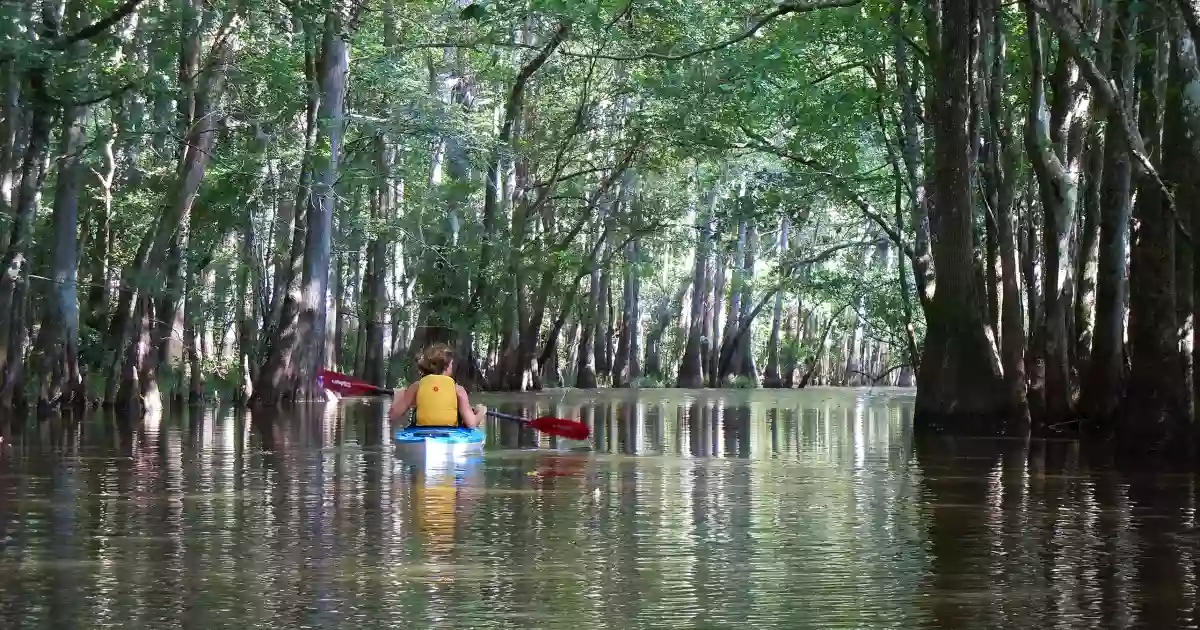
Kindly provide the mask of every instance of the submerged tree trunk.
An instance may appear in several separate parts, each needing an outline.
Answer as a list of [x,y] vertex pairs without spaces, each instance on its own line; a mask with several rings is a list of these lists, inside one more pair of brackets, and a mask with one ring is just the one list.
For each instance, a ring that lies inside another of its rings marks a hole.
[[[21,402],[27,332],[26,320],[28,301],[29,247],[31,243],[33,222],[42,178],[54,107],[47,94],[47,85],[53,70],[40,61],[26,70],[25,90],[29,124],[24,153],[21,161],[17,195],[3,258],[0,262],[0,371],[3,375],[3,384],[0,388],[0,406],[9,407]],[[58,19],[53,2],[43,4],[39,36],[52,39],[58,36]]]
[[[1185,383],[1175,325],[1175,222],[1158,183],[1145,175],[1138,178],[1137,198],[1133,210],[1135,229],[1132,235],[1130,258],[1129,353],[1130,371],[1122,417],[1134,419],[1117,424],[1118,435],[1161,443],[1184,429],[1177,420],[1186,413],[1183,408]],[[1141,53],[1137,70],[1140,95],[1139,125],[1151,162],[1162,164],[1162,136],[1164,117],[1162,85],[1170,50],[1164,40],[1161,16],[1151,13],[1142,25],[1140,47]]]
[[663,340],[670,325],[681,316],[685,297],[689,289],[693,286],[694,278],[690,275],[682,280],[674,295],[660,303],[655,309],[650,319],[650,323],[646,336],[646,342],[645,375],[656,382],[662,383],[666,376],[663,363]]
[[85,122],[83,108],[71,104],[63,108],[57,166],[58,174],[51,222],[54,236],[51,249],[53,283],[46,295],[45,317],[42,322],[40,335],[42,360],[38,398],[39,405],[68,404],[82,401],[78,353],[80,319],[77,284],[78,253],[77,249],[78,207],[83,177],[83,167],[80,155],[83,143]]
[[[167,281],[164,273],[173,257],[171,247],[178,247],[181,232],[186,232],[197,196],[216,142],[219,106],[225,83],[225,72],[231,48],[231,36],[215,43],[203,63],[191,63],[193,50],[190,39],[181,55],[181,77],[194,77],[181,83],[179,103],[181,126],[186,122],[186,133],[180,142],[179,167],[163,206],[163,212],[149,232],[145,258],[138,260],[132,278],[137,290],[129,296],[134,307],[132,324],[118,333],[123,336],[114,343],[124,360],[114,400],[117,405],[128,410],[161,405],[158,389],[156,357],[150,348],[156,343],[154,322],[173,318],[174,314],[156,313],[152,292]],[[230,13],[224,17],[224,24],[231,24],[236,14]],[[187,67],[200,68],[198,76],[189,74]],[[123,351],[127,333],[130,346]],[[201,23],[197,14],[194,22]]]
[[1016,182],[1018,155],[1011,139],[1011,113],[1006,117],[1003,105],[1003,90],[1005,83],[1005,30],[1001,13],[1000,0],[986,0],[984,26],[989,29],[988,106],[988,149],[986,155],[989,198],[995,217],[1000,263],[1000,344],[1007,403],[1020,425],[1028,425],[1028,403],[1024,368],[1026,340],[1018,279],[1019,268],[1014,227],[1015,211],[1013,187]]
[[250,402],[273,404],[293,394],[299,341],[298,318],[301,287],[300,282],[310,205],[314,202],[312,191],[313,179],[313,159],[318,129],[318,113],[321,101],[320,66],[313,28],[297,16],[293,29],[303,37],[305,44],[304,69],[307,88],[304,128],[304,151],[300,162],[294,198],[282,201],[276,217],[273,259],[274,275],[270,300],[264,316],[264,333],[260,351],[265,360],[254,382],[254,392]]
[[638,239],[632,239],[626,247],[627,267],[625,277],[622,305],[621,350],[618,355],[614,385],[620,387],[632,386],[641,375],[640,348],[639,340],[640,336],[640,280],[638,274],[638,262],[640,251]]
[[[783,386],[783,380],[780,374],[780,334],[784,316],[783,309],[785,292],[781,290],[776,293],[769,339],[767,347],[767,356],[762,385],[766,388],[778,388]],[[785,214],[780,221],[779,233],[776,248],[777,259],[781,260],[787,256],[789,244],[789,232],[790,226],[789,217]]]
[[[1101,185],[1096,300],[1092,347],[1082,383],[1079,411],[1093,420],[1107,422],[1115,410],[1121,395],[1124,370],[1124,299],[1127,283],[1125,275],[1131,211],[1131,184],[1132,164],[1128,145],[1120,133],[1106,133]],[[1137,26],[1126,2],[1117,3],[1117,25],[1113,32],[1111,66],[1114,70],[1113,78],[1119,92],[1133,95],[1136,42],[1127,39]],[[1136,98],[1126,102],[1127,111],[1108,111],[1108,130],[1116,129],[1123,116],[1133,116]]]
[[[362,315],[365,341],[364,350],[363,368],[359,376],[364,380],[381,387],[385,385],[384,320],[387,308],[388,246],[390,231],[373,235],[367,249],[367,267],[364,280]],[[378,172],[372,199],[372,216],[378,221],[386,221],[391,217],[393,205],[393,182],[390,175],[392,167],[393,153],[383,133],[375,136],[375,156]]]
[[713,210],[722,182],[718,178],[696,211],[696,226],[697,238],[693,268],[692,293],[689,314],[689,325],[684,352],[677,375],[677,388],[698,388],[703,386],[702,354],[701,349],[702,337],[705,336],[703,311],[708,263],[712,245]]
[[987,322],[973,254],[971,169],[972,137],[968,134],[972,86],[970,65],[973,22],[979,0],[964,0],[931,7],[930,33],[935,37],[930,45],[934,90],[928,103],[935,143],[931,223],[932,249],[938,282],[927,312],[926,345],[918,374],[914,421],[922,430],[993,431],[1003,426],[1000,422],[1007,414],[998,364],[987,334]]
[[321,399],[325,396],[317,387],[317,373],[324,366],[328,312],[327,297],[331,256],[332,221],[336,198],[334,186],[337,177],[344,127],[346,86],[349,70],[349,38],[341,11],[335,8],[326,14],[322,48],[320,81],[322,96],[318,116],[318,139],[313,155],[313,203],[308,206],[310,211],[305,244],[298,331],[300,359],[294,382],[296,400]]
[[1053,103],[1048,106],[1045,92],[1044,61],[1040,20],[1032,8],[1027,8],[1027,25],[1032,63],[1031,102],[1026,137],[1026,142],[1038,181],[1044,217],[1043,230],[1043,293],[1044,315],[1037,333],[1040,374],[1034,374],[1035,384],[1043,389],[1040,402],[1045,406],[1037,411],[1042,421],[1062,419],[1070,407],[1070,344],[1068,340],[1069,292],[1071,264],[1069,246],[1078,197],[1080,163],[1087,120],[1074,112],[1088,110],[1085,88],[1076,87],[1087,84],[1079,81],[1077,64],[1068,56],[1061,54],[1050,82],[1054,88]]

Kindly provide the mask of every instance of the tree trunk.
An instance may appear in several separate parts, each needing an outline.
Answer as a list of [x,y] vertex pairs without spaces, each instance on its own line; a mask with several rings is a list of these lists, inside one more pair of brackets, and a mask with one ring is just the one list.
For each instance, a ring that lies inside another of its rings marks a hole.
[[1200,186],[1194,177],[1184,174],[1196,173],[1200,166],[1200,95],[1200,62],[1196,47],[1200,42],[1200,7],[1178,2],[1181,13],[1172,22],[1177,69],[1171,80],[1172,84],[1181,86],[1178,95],[1183,121],[1189,131],[1184,135],[1192,140],[1185,148],[1189,151],[1187,157],[1176,166],[1182,176],[1176,187],[1176,205],[1184,213],[1188,207],[1192,209],[1189,225],[1193,236],[1182,253],[1190,259],[1192,284],[1188,288],[1191,293],[1192,316],[1189,324],[1193,333],[1190,346],[1192,375],[1192,421],[1200,417],[1200,372],[1195,365],[1195,350],[1200,347],[1200,326],[1197,319],[1200,315],[1200,247],[1195,247],[1195,228],[1200,222]]
[[327,330],[327,298],[330,267],[333,212],[336,198],[334,184],[337,177],[344,127],[346,85],[349,71],[349,37],[340,11],[335,9],[326,13],[320,68],[321,103],[318,112],[318,138],[313,155],[313,186],[305,244],[298,331],[300,359],[294,383],[296,399],[321,399],[325,396],[317,387],[317,373],[324,365]]
[[751,222],[748,227],[746,246],[742,262],[742,280],[738,319],[739,327],[746,329],[739,333],[734,345],[734,357],[736,374],[758,386],[758,375],[754,360],[751,330],[753,318],[757,316],[757,310],[752,306],[754,269],[757,256],[758,236],[757,226]]
[[42,360],[38,398],[39,406],[83,402],[78,357],[80,317],[77,284],[78,254],[77,247],[78,207],[83,177],[83,167],[80,154],[84,139],[85,113],[81,106],[63,106],[57,164],[57,176],[52,219],[53,240],[51,250],[53,284],[46,294],[45,312],[40,335]]
[[[0,396],[0,406],[11,407],[16,402],[22,387],[27,332],[26,321],[29,263],[27,258],[32,236],[32,226],[43,175],[54,107],[45,91],[52,69],[42,63],[33,64],[25,71],[29,128],[21,164],[16,203],[0,269],[4,271],[0,278],[0,371],[4,376]],[[49,40],[58,36],[58,20],[55,3],[47,2],[42,6],[41,36]]]
[[[1130,295],[1128,334],[1130,371],[1126,396],[1122,403],[1122,418],[1136,419],[1117,424],[1118,435],[1138,441],[1146,440],[1156,442],[1169,439],[1179,427],[1174,424],[1181,415],[1183,376],[1179,371],[1180,355],[1175,327],[1175,223],[1157,182],[1140,175],[1133,215],[1135,228],[1131,241],[1129,281]],[[1154,164],[1162,164],[1162,140],[1164,107],[1162,90],[1170,48],[1159,44],[1164,34],[1160,15],[1147,14],[1140,36],[1137,82],[1140,91],[1138,124],[1145,142],[1147,154]]]
[[[165,282],[163,271],[171,257],[171,249],[181,231],[185,231],[211,155],[216,144],[217,114],[225,79],[224,71],[231,51],[228,38],[215,44],[204,63],[196,66],[204,69],[195,79],[196,90],[190,88],[191,83],[181,87],[181,100],[193,99],[188,106],[192,117],[182,142],[179,167],[158,220],[150,231],[153,235],[148,243],[145,257],[133,272],[137,289],[131,300],[136,305],[131,330],[133,340],[125,356],[115,403],[128,411],[146,405],[158,405],[156,361],[149,348],[156,341],[152,336],[155,318],[162,321],[175,314],[154,313],[151,292]],[[123,348],[125,339],[117,339],[116,348]],[[226,15],[226,21],[232,20],[234,15]]]
[[[91,249],[86,304],[86,321],[89,327],[100,331],[108,320],[111,296],[109,277],[110,252],[112,241],[112,211],[113,185],[117,168],[114,146],[119,127],[115,124],[110,126],[103,142],[101,151],[104,161],[103,171],[97,173],[101,199],[93,206],[91,218],[93,235],[89,244]],[[136,166],[132,166],[125,182],[130,189],[135,189],[140,184]],[[128,150],[124,153],[132,160],[136,158],[136,150]]]
[[639,242],[636,238],[630,240],[626,247],[626,256],[627,260],[622,304],[621,349],[618,353],[617,370],[614,381],[614,386],[621,387],[633,386],[641,374],[639,338],[640,334],[640,294],[638,267],[640,252]]
[[[595,356],[594,349],[595,334],[601,297],[600,288],[600,272],[598,264],[592,268],[590,272],[588,297],[580,323],[581,327],[578,346],[576,372],[576,387],[582,389],[593,389],[597,387]],[[603,238],[603,231],[596,239]]]
[[973,139],[968,134],[972,72],[970,66],[972,36],[978,0],[942,3],[932,0],[930,7],[930,31],[935,37],[930,46],[935,90],[928,107],[935,139],[935,170],[932,184],[934,205],[930,214],[933,258],[939,281],[927,311],[927,338],[919,372],[914,421],[918,430],[994,431],[1007,414],[998,363],[988,338],[986,316],[974,264],[972,229],[973,208],[970,158]]
[[723,340],[722,335],[725,325],[725,317],[723,311],[726,299],[728,280],[727,253],[723,247],[717,251],[712,261],[714,278],[710,280],[706,289],[706,294],[712,294],[708,309],[707,330],[709,331],[708,350],[706,360],[709,387],[719,387],[719,370]]
[[[855,386],[867,384],[865,377],[859,349],[865,330],[866,324],[858,314],[863,313],[867,305],[867,297],[864,292],[856,296],[852,310],[854,314],[854,320],[848,331],[847,350],[842,372],[842,382],[849,386]],[[874,263],[873,255],[875,250],[868,248],[864,248],[859,255],[857,267],[865,273]],[[869,223],[864,230],[864,236],[871,237],[873,230]]]
[[255,264],[255,238],[253,213],[247,207],[242,227],[241,250],[237,271],[236,306],[237,342],[237,373],[239,377],[235,401],[240,402],[248,401],[253,393],[253,384],[257,375],[258,360],[254,305],[256,301],[250,290],[249,276],[251,267]]
[[688,291],[693,285],[694,278],[690,274],[682,280],[673,297],[663,300],[655,309],[650,319],[650,326],[647,332],[646,341],[645,375],[657,382],[662,382],[666,376],[663,364],[663,340],[670,325],[682,315],[683,302]]
[[[776,293],[771,326],[767,349],[766,365],[764,369],[763,384],[764,388],[779,388],[783,386],[783,380],[780,375],[779,369],[780,359],[780,336],[784,315],[783,310],[785,290]],[[782,260],[788,255],[790,222],[788,215],[784,214],[781,218],[776,249],[777,260]]]
[[1011,140],[1011,111],[1006,117],[1003,105],[1003,88],[1005,84],[1005,29],[1001,13],[1000,0],[986,0],[984,26],[990,30],[989,38],[988,99],[989,141],[986,155],[990,201],[995,217],[1000,263],[1001,294],[1000,299],[1001,320],[1000,331],[1001,357],[1008,408],[1012,409],[1019,425],[1028,426],[1029,415],[1024,366],[1026,341],[1018,278],[1019,267],[1014,229],[1015,209],[1013,192],[1019,160],[1017,151]]
[[915,289],[923,307],[927,306],[930,298],[929,287],[933,282],[934,271],[931,264],[929,229],[929,212],[932,201],[925,179],[924,139],[920,135],[921,126],[919,118],[920,104],[917,97],[917,78],[909,69],[907,36],[905,29],[904,6],[905,0],[893,0],[890,20],[893,33],[896,81],[900,94],[901,154],[911,198],[910,215],[914,235],[913,249]]
[[[378,386],[384,386],[384,369],[385,365],[384,346],[384,320],[387,303],[386,281],[388,274],[387,250],[390,233],[375,234],[368,246],[368,258],[363,290],[364,300],[362,315],[364,323],[365,351],[363,370],[359,376],[364,380]],[[372,200],[373,218],[379,221],[389,220],[393,214],[392,195],[393,186],[390,174],[392,169],[393,153],[383,133],[375,137],[375,155],[378,174]]]
[[[785,320],[783,330],[783,336],[785,347],[785,351],[781,360],[782,366],[782,372],[781,387],[788,389],[795,387],[795,381],[800,340],[802,333],[803,323],[800,318],[801,312],[798,300],[794,308],[789,308]],[[905,272],[901,266],[900,273],[902,277]]]
[[1179,408],[1173,418],[1180,430],[1187,431],[1193,422],[1194,393],[1191,387],[1193,380],[1193,333],[1194,287],[1192,247],[1181,230],[1185,230],[1189,235],[1194,232],[1194,214],[1200,197],[1194,177],[1200,170],[1200,139],[1190,133],[1182,91],[1170,87],[1187,84],[1180,47],[1184,43],[1176,39],[1177,44],[1172,50],[1166,95],[1164,124],[1163,179],[1172,184],[1181,227],[1172,235],[1175,242],[1175,302],[1176,309],[1174,322],[1175,342],[1179,352],[1179,371],[1184,380],[1176,385],[1179,391]]
[[[730,366],[740,369],[741,365],[734,365],[735,349],[734,338],[741,323],[740,317],[742,313],[741,303],[745,279],[744,272],[744,259],[746,255],[748,226],[746,221],[739,221],[738,235],[732,265],[733,270],[729,290],[729,296],[725,311],[723,329],[717,351],[719,358],[717,369],[710,374],[710,387],[722,387],[730,373]],[[743,188],[741,199],[743,203],[746,197],[745,189]],[[718,256],[719,264],[723,264],[722,256]]]
[[299,341],[298,319],[301,273],[309,213],[308,208],[312,203],[313,155],[316,144],[321,93],[318,58],[315,52],[313,29],[297,16],[294,20],[293,30],[302,34],[305,43],[304,72],[308,88],[305,113],[304,146],[294,199],[281,202],[274,226],[275,236],[273,261],[274,271],[271,297],[264,319],[265,332],[260,352],[266,359],[254,384],[254,395],[250,401],[273,404],[295,393],[296,353]]
[[194,280],[193,286],[189,286],[185,297],[184,310],[184,347],[187,357],[187,371],[188,377],[186,393],[186,400],[193,405],[201,403],[205,395],[205,382],[202,363],[208,356],[204,348],[203,335],[205,303],[206,296],[215,278],[212,269],[212,252],[208,252],[203,260],[193,269],[189,269],[188,277]]
[[[1094,326],[1095,299],[1098,258],[1100,207],[1100,196],[1104,159],[1104,137],[1098,125],[1093,124],[1085,151],[1087,162],[1087,170],[1082,204],[1083,212],[1083,222],[1080,237],[1079,256],[1076,265],[1075,308],[1074,320],[1076,329],[1075,342],[1070,362],[1076,372],[1087,361],[1090,350]],[[1093,113],[1099,113],[1097,106]]]
[[710,190],[696,211],[696,227],[697,237],[693,269],[692,294],[689,312],[689,324],[684,351],[676,379],[678,388],[698,388],[703,386],[703,373],[702,362],[706,359],[702,355],[702,337],[706,336],[703,311],[707,281],[708,263],[712,246],[712,236],[713,214],[723,177],[719,177]]
[[[1129,148],[1121,133],[1106,133],[1100,197],[1100,212],[1095,319],[1092,346],[1086,373],[1082,383],[1079,412],[1092,419],[1107,422],[1117,407],[1124,373],[1125,295],[1127,281],[1125,276],[1131,211],[1131,186],[1132,164]],[[1117,26],[1113,31],[1111,66],[1116,71],[1113,77],[1119,92],[1133,95],[1137,43],[1126,38],[1135,30],[1137,21],[1125,1],[1117,4]],[[1108,130],[1116,129],[1124,115],[1133,115],[1134,99],[1130,98],[1128,112],[1108,111]]]
[[1044,389],[1041,401],[1045,406],[1037,414],[1042,421],[1061,419],[1070,408],[1070,374],[1069,355],[1072,345],[1068,341],[1068,289],[1072,267],[1069,246],[1077,203],[1081,155],[1088,119],[1073,113],[1086,109],[1086,84],[1077,80],[1078,66],[1068,55],[1059,55],[1057,66],[1051,80],[1054,90],[1053,103],[1048,107],[1045,93],[1044,60],[1040,20],[1031,7],[1027,11],[1027,25],[1032,63],[1031,103],[1026,134],[1026,143],[1038,180],[1044,217],[1042,278],[1044,314],[1037,336],[1040,374],[1034,374],[1034,381]]

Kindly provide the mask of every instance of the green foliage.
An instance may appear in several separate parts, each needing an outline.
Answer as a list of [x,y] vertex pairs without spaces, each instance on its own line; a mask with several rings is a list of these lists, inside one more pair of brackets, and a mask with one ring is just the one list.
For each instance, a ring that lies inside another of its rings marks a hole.
[[[368,245],[378,239],[389,244],[386,311],[400,314],[408,331],[437,327],[473,335],[480,355],[540,317],[534,347],[563,308],[575,326],[587,308],[593,266],[611,274],[614,313],[619,317],[625,271],[640,279],[643,332],[672,304],[681,282],[692,276],[697,216],[714,193],[716,254],[731,263],[741,221],[758,228],[756,267],[748,284],[752,303],[778,289],[790,313],[799,304],[827,315],[848,303],[880,341],[901,348],[907,318],[893,263],[861,265],[862,247],[815,259],[837,243],[883,237],[865,221],[853,195],[880,208],[891,207],[895,176],[878,116],[896,100],[890,72],[880,84],[871,69],[887,60],[890,3],[879,1],[782,17],[732,46],[713,46],[741,35],[767,6],[750,0],[625,2],[621,0],[445,3],[392,1],[396,31],[389,34],[382,3],[354,8],[345,28],[351,54],[343,144],[335,188],[333,251],[353,327],[370,315],[363,306]],[[230,36],[236,50],[226,71],[225,92],[211,107],[219,132],[187,224],[163,228],[186,236],[187,294],[198,305],[187,324],[213,336],[202,362],[207,395],[226,397],[242,384],[237,315],[246,311],[254,330],[264,336],[280,270],[289,261],[293,212],[304,218],[312,171],[332,159],[327,134],[307,137],[309,95],[314,94],[327,4],[310,0],[278,4],[223,1],[204,4],[201,57],[206,60],[228,11],[241,11]],[[51,88],[63,98],[115,93],[90,105],[84,159],[89,172],[84,207],[99,208],[105,195],[95,177],[107,172],[106,139],[115,152],[110,249],[102,255],[112,285],[133,267],[139,247],[154,231],[177,186],[182,135],[175,107],[190,86],[179,83],[181,4],[143,6],[137,19],[97,38],[76,58],[32,40],[23,2],[0,5],[0,52],[16,72],[40,64],[53,69]],[[79,351],[94,391],[101,391],[114,350],[106,322],[83,322]],[[506,104],[521,73],[565,22],[572,33],[525,84],[510,144],[498,141]],[[678,315],[672,312],[662,342],[664,378],[640,378],[637,387],[669,385],[687,342]],[[773,303],[769,302],[750,332],[761,367]],[[184,391],[181,365],[159,370],[163,391]],[[405,338],[387,361],[392,382],[409,364]],[[775,234],[786,215],[793,233],[788,251],[774,251]],[[783,339],[779,352],[786,363],[805,354],[799,341]],[[49,211],[39,211],[35,242],[49,243]],[[50,249],[41,246],[31,258],[36,272],[45,272]],[[92,239],[81,254],[82,269],[101,257]],[[89,4],[91,18],[116,9],[116,0]],[[49,170],[42,204],[49,204],[58,172]],[[345,357],[359,351],[352,334],[339,341]],[[627,261],[621,244],[636,239],[640,256]],[[499,186],[500,196],[484,213],[488,186]],[[1015,10],[1005,13],[1016,35],[1021,23]],[[252,240],[249,257],[241,251],[247,226]],[[558,344],[564,367],[575,349]],[[622,171],[627,165],[637,177],[628,189]],[[158,301],[166,290],[141,286]],[[94,229],[95,210],[80,220]],[[242,271],[250,289],[238,294]],[[256,357],[268,348],[257,339]]]

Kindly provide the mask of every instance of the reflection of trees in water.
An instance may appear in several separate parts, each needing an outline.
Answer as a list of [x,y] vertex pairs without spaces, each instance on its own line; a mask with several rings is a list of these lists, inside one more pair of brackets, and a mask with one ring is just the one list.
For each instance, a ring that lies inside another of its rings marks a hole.
[[[160,622],[337,626],[351,610],[362,620],[428,628],[438,616],[478,627],[505,619],[531,628],[546,620],[576,628],[758,625],[900,627],[1182,626],[1197,606],[1192,477],[1118,474],[1074,445],[968,440],[923,441],[910,448],[909,407],[872,399],[798,397],[785,406],[762,394],[685,399],[655,392],[615,398],[594,408],[567,401],[554,411],[594,425],[598,453],[495,451],[460,480],[436,486],[395,466],[379,406],[343,406],[335,416],[318,406],[282,413],[167,410],[156,423],[119,423],[104,417],[57,420],[19,432],[0,462],[0,558],[0,615],[3,626],[124,622],[132,628]],[[420,532],[419,516],[432,516],[425,498],[435,487],[447,490],[442,536]],[[552,445],[507,423],[514,444]]]
[[1195,618],[1197,568],[1190,515],[1196,500],[1193,477],[1150,472],[1117,472],[1073,443],[944,438],[919,441],[917,451],[933,568],[924,585],[932,626],[1046,627],[1058,624],[1094,627],[1186,627]]

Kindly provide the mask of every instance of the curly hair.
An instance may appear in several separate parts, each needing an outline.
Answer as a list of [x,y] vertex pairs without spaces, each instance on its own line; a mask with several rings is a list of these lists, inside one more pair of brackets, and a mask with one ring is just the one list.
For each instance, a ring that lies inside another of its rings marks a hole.
[[441,343],[436,343],[425,348],[422,353],[417,363],[418,368],[423,375],[434,375],[444,373],[446,369],[454,360],[454,352],[447,344]]

